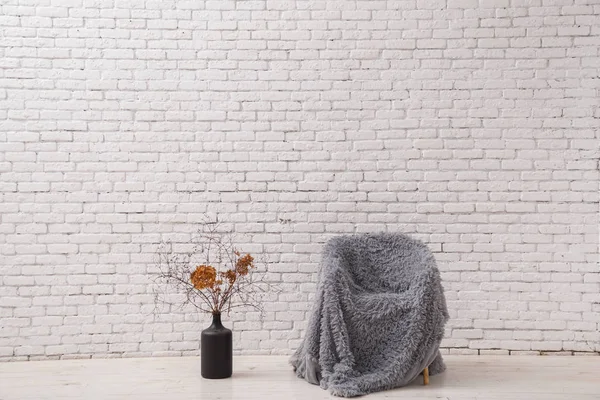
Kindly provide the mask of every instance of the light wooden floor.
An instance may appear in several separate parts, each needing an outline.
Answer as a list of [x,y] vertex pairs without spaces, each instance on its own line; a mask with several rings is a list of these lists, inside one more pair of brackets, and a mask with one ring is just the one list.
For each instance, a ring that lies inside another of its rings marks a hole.
[[[314,400],[331,398],[327,392],[295,377],[284,356],[236,356],[234,360],[234,377],[224,380],[205,380],[201,378],[199,359],[194,357],[172,358],[109,359],[44,361],[0,363],[0,400],[55,399],[141,399],[145,400],[224,399],[291,399]],[[430,386],[422,386],[419,380],[404,388],[369,395],[368,399],[419,399],[472,400],[476,399],[505,400],[525,399],[530,400],[555,400],[559,399],[582,400],[600,399],[600,357],[514,356],[445,356],[448,369],[444,374],[431,377]]]

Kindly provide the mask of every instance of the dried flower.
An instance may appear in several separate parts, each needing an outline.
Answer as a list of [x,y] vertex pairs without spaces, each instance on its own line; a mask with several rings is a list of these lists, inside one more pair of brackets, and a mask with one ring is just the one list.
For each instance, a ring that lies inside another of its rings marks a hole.
[[199,265],[191,274],[190,279],[192,283],[196,289],[200,290],[208,288],[214,288],[216,281],[216,272],[215,268],[209,265]]
[[225,272],[220,274],[229,282],[229,285],[233,285],[235,282],[237,278],[236,272],[233,270],[228,270]]
[[265,275],[254,271],[256,261],[252,255],[241,253],[234,247],[231,234],[222,232],[217,223],[207,222],[203,226],[198,236],[193,237],[191,249],[188,253],[175,253],[169,243],[162,243],[159,254],[159,273],[157,280],[165,284],[164,297],[162,292],[157,291],[156,300],[165,300],[167,290],[173,289],[180,293],[185,294],[183,305],[190,304],[202,311],[214,313],[229,312],[232,308],[249,306],[261,310],[261,300],[262,296],[270,286],[264,279]]
[[250,254],[246,254],[245,256],[239,258],[236,263],[235,269],[238,274],[243,276],[248,274],[249,270],[249,268],[253,268],[254,264],[253,263],[254,259]]

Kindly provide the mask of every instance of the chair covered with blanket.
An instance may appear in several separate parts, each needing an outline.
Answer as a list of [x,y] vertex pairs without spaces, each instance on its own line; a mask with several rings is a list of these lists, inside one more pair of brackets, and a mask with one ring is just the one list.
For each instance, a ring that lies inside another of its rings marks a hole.
[[403,234],[391,233],[380,233],[335,237],[326,244],[323,252],[315,302],[303,341],[290,361],[299,377],[330,391],[333,395],[351,397],[407,385],[423,372],[425,383],[429,374],[441,373],[445,368],[439,350],[448,314],[439,272],[432,254],[424,244]]

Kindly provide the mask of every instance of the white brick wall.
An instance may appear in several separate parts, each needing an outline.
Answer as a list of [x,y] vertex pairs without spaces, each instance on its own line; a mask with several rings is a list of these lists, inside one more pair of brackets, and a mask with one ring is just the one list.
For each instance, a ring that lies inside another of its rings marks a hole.
[[600,352],[600,276],[598,260],[598,167],[600,137],[600,5],[597,0],[213,0],[174,1],[2,0],[0,14],[0,359],[196,354],[207,318],[175,311],[155,319],[147,272],[160,239],[185,243],[204,212],[218,212],[249,238],[246,250],[269,255],[271,276],[285,291],[268,306],[264,322],[254,313],[232,314],[236,350],[247,353],[288,353],[298,345],[308,312],[322,243],[336,234],[383,230],[407,232],[425,241],[436,254],[443,274],[451,317],[443,347],[456,353],[561,352]]

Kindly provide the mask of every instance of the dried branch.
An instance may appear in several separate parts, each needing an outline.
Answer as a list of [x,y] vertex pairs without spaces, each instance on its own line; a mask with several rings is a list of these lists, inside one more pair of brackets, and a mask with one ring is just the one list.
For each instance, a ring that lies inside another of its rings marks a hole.
[[[155,278],[155,312],[159,303],[181,308],[190,305],[201,311],[215,314],[228,313],[234,308],[249,307],[264,313],[262,306],[262,296],[274,288],[265,280],[266,268],[262,271],[257,267],[258,262],[249,254],[242,254],[234,245],[233,234],[222,229],[222,225],[216,221],[211,221],[206,218],[196,235],[192,236],[190,249],[186,252],[177,252],[173,250],[173,244],[169,242],[162,242],[157,253],[157,274]],[[174,302],[169,300],[174,295],[183,295],[183,299]]]

